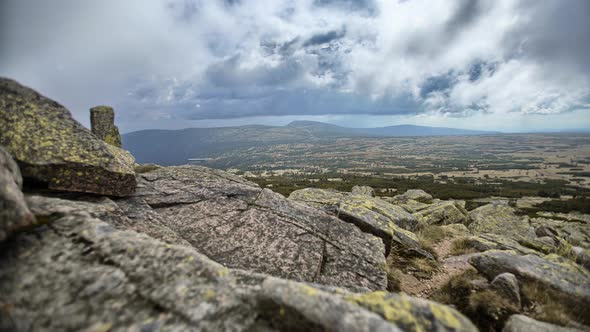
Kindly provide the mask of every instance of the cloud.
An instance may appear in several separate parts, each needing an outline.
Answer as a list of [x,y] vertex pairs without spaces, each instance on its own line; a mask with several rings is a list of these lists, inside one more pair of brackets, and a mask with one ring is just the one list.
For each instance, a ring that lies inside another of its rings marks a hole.
[[120,110],[117,114],[122,124],[143,121],[157,127],[159,119],[221,119],[262,116],[349,114],[385,115],[438,114],[446,118],[469,117],[479,114],[502,117],[508,114],[560,114],[587,107],[590,102],[590,22],[590,2],[583,0],[558,1],[508,0],[489,1],[479,0],[414,0],[402,1],[380,0],[215,0],[116,1],[84,2],[69,0],[55,0],[48,3],[29,0],[5,0],[0,3],[0,75],[13,77],[64,103],[80,119],[86,121],[88,108],[96,104],[111,104]]

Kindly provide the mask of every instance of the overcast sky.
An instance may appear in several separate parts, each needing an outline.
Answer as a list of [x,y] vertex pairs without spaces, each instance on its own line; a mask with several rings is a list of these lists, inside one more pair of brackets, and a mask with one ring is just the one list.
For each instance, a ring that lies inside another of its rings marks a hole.
[[118,126],[125,132],[138,129],[236,125],[253,123],[284,124],[296,119],[320,120],[347,126],[379,126],[408,123],[465,128],[513,131],[568,128],[590,128],[590,0],[584,0],[398,0],[109,0],[91,1],[69,0],[0,0],[0,75],[13,78],[64,104],[84,124],[88,125],[88,109],[99,103],[116,107]]

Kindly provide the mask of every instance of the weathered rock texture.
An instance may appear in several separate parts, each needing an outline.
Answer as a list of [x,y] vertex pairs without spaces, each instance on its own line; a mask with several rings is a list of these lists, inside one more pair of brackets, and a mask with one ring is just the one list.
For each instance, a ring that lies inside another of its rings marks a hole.
[[375,197],[375,191],[372,187],[368,186],[354,186],[351,191],[352,194],[354,195],[367,196],[371,197]]
[[366,232],[382,238],[385,245],[387,255],[391,248],[392,240],[401,243],[413,236],[409,231],[413,231],[417,229],[418,225],[416,218],[402,208],[391,204],[381,199],[364,195],[356,195],[320,189],[310,188],[299,190],[291,192],[290,199],[323,209],[334,214],[339,218],[343,220],[354,224],[362,230]]
[[574,263],[554,254],[548,255],[544,258],[533,255],[526,255],[522,256],[512,251],[488,251],[477,255],[470,258],[470,262],[473,266],[490,279],[494,278],[501,273],[508,272],[514,274],[518,279],[528,282],[536,282],[545,286],[563,295],[557,300],[562,301],[566,300],[566,305],[579,305],[586,306],[590,305],[590,273],[586,270]]
[[[68,330],[116,331],[133,330],[268,331],[418,331],[434,329],[438,331],[476,331],[475,327],[454,309],[431,302],[397,295],[386,296],[381,293],[358,295],[334,288],[323,288],[244,271],[232,270],[212,261],[188,246],[171,245],[135,232],[119,230],[108,224],[76,209],[75,205],[62,208],[62,213],[75,213],[53,221],[31,233],[17,235],[3,245],[0,255],[0,293],[2,297],[2,308],[0,312],[0,329],[15,331],[45,331]],[[104,207],[100,213],[111,213]]]
[[512,315],[508,320],[502,331],[505,332],[527,332],[531,331],[538,332],[577,332],[588,331],[585,330],[574,328],[563,327],[535,320],[529,317],[522,315]]
[[500,294],[506,299],[513,303],[519,309],[521,305],[521,300],[519,283],[516,277],[511,273],[501,273],[493,279],[491,285],[494,290]]
[[47,183],[50,189],[93,193],[117,196],[126,196],[132,194],[135,189],[134,158],[127,152],[97,139],[92,133],[72,118],[68,110],[59,104],[12,80],[0,78],[0,142],[19,164],[23,176]]
[[4,240],[14,232],[24,228],[29,227],[33,224],[35,220],[33,214],[29,211],[21,191],[22,185],[22,178],[18,167],[10,155],[0,146],[0,242]]
[[256,185],[241,178],[224,172],[196,166],[161,168],[138,176],[137,198],[117,201],[122,208],[146,211],[145,207],[137,208],[138,203],[149,205],[167,227],[210,258],[229,267],[245,269],[291,279],[345,287],[351,289],[378,290],[386,288],[384,245],[380,239],[321,211],[285,198],[267,189],[262,189]]
[[425,208],[420,210],[413,214],[421,223],[428,225],[439,224],[446,225],[460,223],[466,223],[469,218],[468,213],[464,206],[465,202],[463,201],[442,201],[433,204]]
[[98,137],[107,143],[119,148],[123,147],[122,146],[121,141],[121,137],[118,129],[115,125],[115,114],[113,108],[108,106],[97,106],[90,109],[91,131]]

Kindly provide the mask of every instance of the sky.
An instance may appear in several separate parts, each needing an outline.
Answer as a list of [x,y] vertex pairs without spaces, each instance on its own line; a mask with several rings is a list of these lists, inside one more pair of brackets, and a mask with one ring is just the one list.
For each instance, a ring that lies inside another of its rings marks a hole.
[[0,76],[12,78],[63,104],[82,124],[89,125],[89,107],[105,104],[115,107],[117,124],[123,132],[156,128],[164,129],[261,124],[282,125],[294,120],[316,120],[352,127],[365,127],[410,124],[507,131],[553,130],[590,127],[590,1],[586,0],[158,0],[105,0],[97,1],[61,0],[0,0]]

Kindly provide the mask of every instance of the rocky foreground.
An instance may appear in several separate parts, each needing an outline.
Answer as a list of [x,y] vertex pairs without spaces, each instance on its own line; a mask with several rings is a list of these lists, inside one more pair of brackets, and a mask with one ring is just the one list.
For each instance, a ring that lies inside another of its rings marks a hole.
[[418,189],[393,197],[377,197],[370,187],[356,187],[349,193],[310,188],[295,191],[288,198],[223,171],[194,166],[167,167],[134,165],[133,156],[121,149],[112,109],[103,106],[92,109],[92,132],[75,121],[63,106],[13,81],[0,78],[0,331],[128,331],[187,330],[210,331],[505,331],[585,331],[590,323],[590,218],[571,214],[566,218],[543,214],[537,217],[522,216],[511,205],[497,201],[468,212],[462,201],[441,201]]

